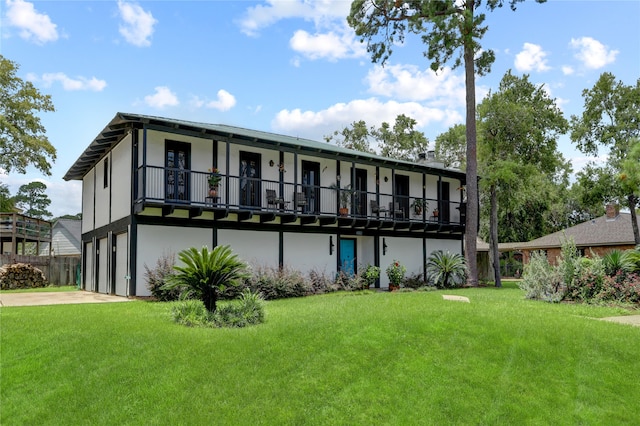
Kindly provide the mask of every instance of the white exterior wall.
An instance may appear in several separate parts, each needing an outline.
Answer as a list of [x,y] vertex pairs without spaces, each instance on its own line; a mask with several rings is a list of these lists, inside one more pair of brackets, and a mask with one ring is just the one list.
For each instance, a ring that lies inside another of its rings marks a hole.
[[336,235],[332,236],[334,245],[333,254],[329,255],[330,239],[330,235],[325,234],[293,233],[284,233],[284,247],[283,251],[284,265],[300,271],[305,274],[313,270],[330,274],[335,273],[337,261],[337,253],[338,241]]
[[151,269],[155,267],[157,260],[165,254],[172,253],[176,255],[176,262],[178,262],[177,256],[178,252],[188,248],[195,247],[199,249],[203,246],[208,246],[211,250],[212,246],[212,228],[175,227],[147,225],[138,225],[137,241],[136,278],[136,296],[149,296],[151,295],[146,285],[145,274],[145,264]]
[[423,250],[421,238],[408,238],[384,237],[387,247],[385,256],[383,253],[383,241],[381,237],[380,242],[380,266],[381,270],[380,277],[381,287],[388,287],[389,280],[386,274],[387,268],[395,259],[407,268],[406,276],[419,273],[423,273],[424,269],[423,264]]
[[93,222],[94,224],[94,187],[95,169],[91,169],[83,178],[82,193],[82,226],[83,233],[94,229]]
[[129,215],[131,210],[131,188],[132,184],[131,167],[131,135],[128,135],[112,150],[111,155],[111,200],[111,222],[115,221]]
[[447,252],[458,254],[462,254],[462,242],[458,240],[427,239],[426,243],[427,245],[427,259],[433,251],[441,250]]
[[264,266],[277,267],[279,259],[278,253],[279,241],[279,232],[233,230],[225,229],[220,229],[218,232],[218,245],[229,245],[235,254],[236,254],[243,260],[253,266]]
[[357,236],[357,260],[358,272],[363,272],[360,270],[360,266],[373,265],[375,262],[375,254],[374,237],[368,236]]

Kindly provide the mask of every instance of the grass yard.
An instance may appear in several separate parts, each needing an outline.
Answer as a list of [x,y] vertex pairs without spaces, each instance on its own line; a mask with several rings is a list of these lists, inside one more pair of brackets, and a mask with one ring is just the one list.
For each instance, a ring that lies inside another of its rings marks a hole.
[[[1,424],[105,424],[339,425],[480,424],[636,424],[640,416],[638,368],[640,356],[640,328],[592,319],[622,313],[619,309],[577,305],[558,305],[524,300],[523,293],[512,285],[503,289],[488,288],[406,293],[344,293],[267,302],[265,324],[244,329],[193,329],[174,324],[168,313],[168,304],[135,301],[129,303],[1,308]],[[470,297],[471,304],[442,300],[443,293]]]

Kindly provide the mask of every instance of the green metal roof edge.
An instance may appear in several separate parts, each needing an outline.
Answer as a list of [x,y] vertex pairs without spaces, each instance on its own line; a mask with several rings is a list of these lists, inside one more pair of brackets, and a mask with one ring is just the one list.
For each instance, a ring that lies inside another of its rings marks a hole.
[[[390,158],[337,146],[326,142],[321,142],[308,139],[228,125],[197,122],[186,120],[140,114],[118,112],[78,158],[64,176],[65,180],[79,180],[94,165],[115,145],[125,136],[122,126],[127,123],[151,124],[152,122],[169,127],[174,126],[189,127],[199,131],[207,131],[222,134],[229,136],[236,135],[266,142],[275,142],[293,148],[304,148],[315,151],[320,151],[354,159],[364,159],[380,163],[390,163],[410,167],[427,169],[439,174],[465,179],[466,173],[460,170]],[[97,141],[113,138],[114,128],[118,128],[123,132],[118,138],[106,143]]]

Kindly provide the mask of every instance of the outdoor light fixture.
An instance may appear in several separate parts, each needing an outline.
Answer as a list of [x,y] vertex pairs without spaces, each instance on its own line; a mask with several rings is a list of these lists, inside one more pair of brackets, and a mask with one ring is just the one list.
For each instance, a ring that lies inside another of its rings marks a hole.
[[330,255],[334,254],[333,253],[334,245],[333,241],[332,236],[330,236],[329,251]]
[[387,247],[386,240],[387,239],[383,238],[383,255],[386,255],[386,251],[388,246]]

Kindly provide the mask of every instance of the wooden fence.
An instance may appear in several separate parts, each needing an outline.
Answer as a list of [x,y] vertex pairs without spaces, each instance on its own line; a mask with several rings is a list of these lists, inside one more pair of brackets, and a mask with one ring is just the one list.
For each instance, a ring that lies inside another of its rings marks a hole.
[[41,270],[51,285],[61,286],[68,285],[78,285],[80,281],[80,268],[81,260],[80,256],[54,256],[50,257],[46,256],[10,255],[0,255],[0,265],[16,263],[24,263],[29,264]]

